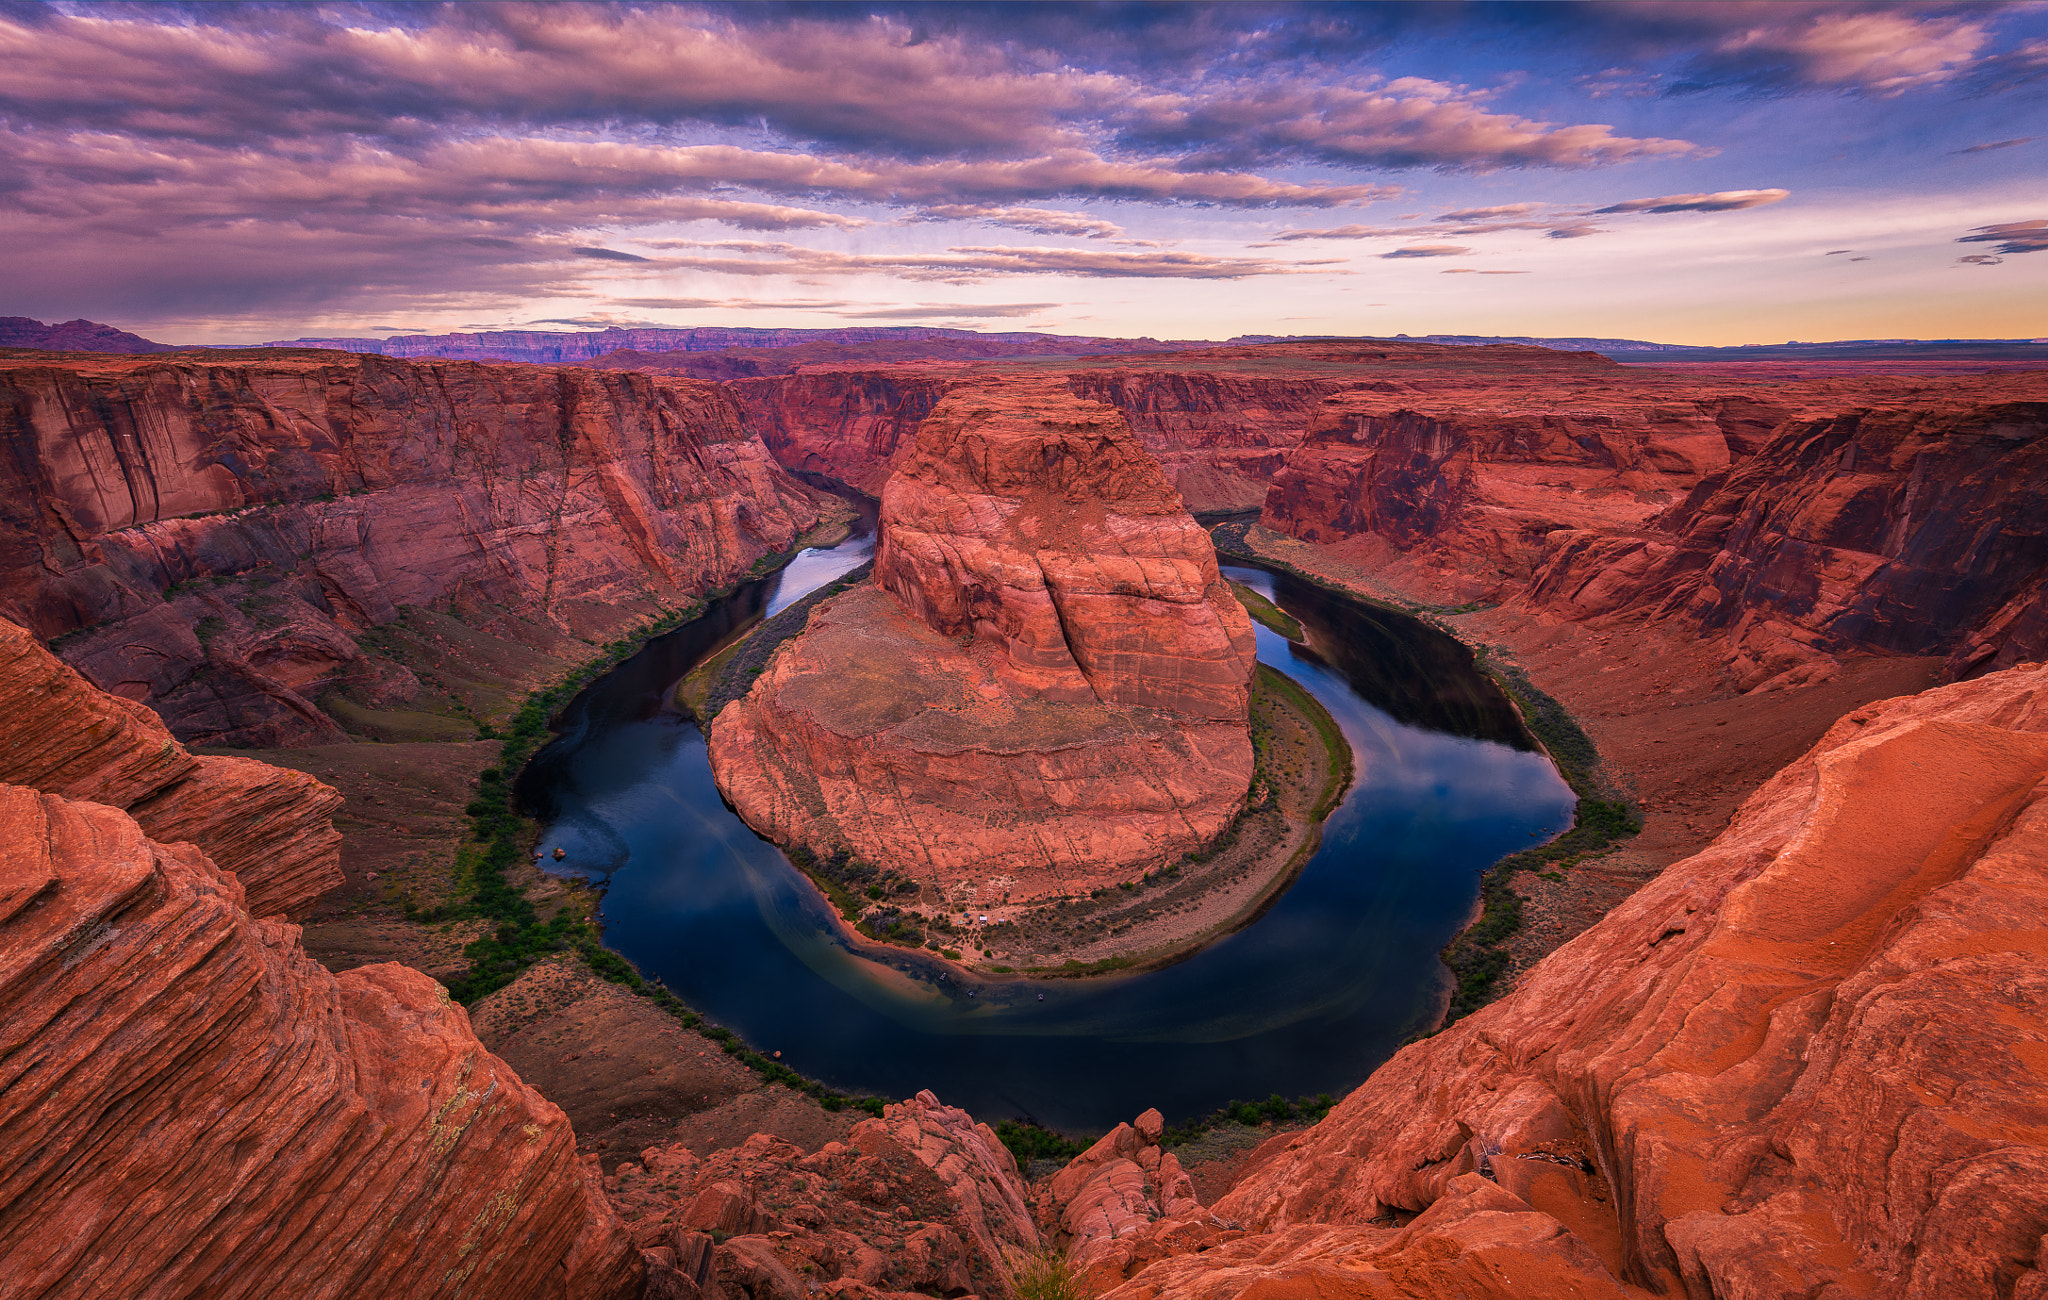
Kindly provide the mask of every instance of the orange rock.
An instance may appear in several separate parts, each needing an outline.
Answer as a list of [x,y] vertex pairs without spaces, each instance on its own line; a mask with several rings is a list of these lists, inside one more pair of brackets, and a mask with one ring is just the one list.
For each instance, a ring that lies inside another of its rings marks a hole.
[[1076,399],[1055,383],[1025,389],[957,387],[920,431],[918,450],[885,490],[876,582],[824,602],[744,698],[723,710],[710,726],[710,759],[722,791],[752,826],[774,839],[828,853],[844,848],[948,891],[963,878],[996,880],[1017,903],[1074,892],[1174,860],[1218,835],[1241,808],[1253,762],[1245,718],[1254,647],[1248,618],[1219,578],[1212,546],[1112,411]]
[[0,889],[0,1237],[8,1294],[137,1297],[347,1297],[403,1291],[412,1296],[629,1297],[639,1290],[639,1259],[577,1162],[567,1120],[478,1044],[461,1009],[427,976],[389,963],[333,976],[303,953],[294,926],[250,919],[240,886],[188,845],[157,845],[122,811],[11,786],[0,787],[0,831],[10,845],[8,880]]
[[[1281,1295],[1332,1269],[1357,1277],[1421,1264],[1421,1240],[1397,1247],[1371,1227],[1424,1211],[1409,1233],[1475,1193],[1512,1198],[1509,1236],[1486,1229],[1500,1277],[1531,1255],[1577,1270],[1585,1294],[1612,1294],[1613,1278],[1668,1294],[1994,1297],[2038,1286],[2037,1244],[2048,1229],[2048,1103],[2035,1068],[2048,1037],[2048,926],[2048,667],[2028,666],[1864,708],[1842,720],[1814,750],[1758,790],[1711,848],[1671,867],[1592,928],[1536,965],[1508,997],[1398,1054],[1315,1128],[1292,1140],[1217,1203],[1216,1214],[1254,1231],[1243,1244],[1152,1264],[1121,1295],[1211,1296],[1271,1276]],[[1512,1295],[1460,1280],[1404,1290],[1355,1281],[1334,1295]],[[1520,1294],[1573,1294],[1554,1270]]]
[[190,756],[149,709],[98,690],[41,646],[25,629],[0,619],[0,780],[129,810],[149,836],[161,842],[190,841],[239,880],[252,915],[303,916],[321,894],[341,883],[340,838],[329,818],[342,802],[338,793],[307,775],[232,756]]

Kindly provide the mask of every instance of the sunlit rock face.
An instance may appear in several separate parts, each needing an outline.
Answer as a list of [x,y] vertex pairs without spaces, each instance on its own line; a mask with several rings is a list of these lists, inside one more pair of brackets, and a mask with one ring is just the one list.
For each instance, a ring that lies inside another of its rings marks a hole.
[[1525,974],[1507,997],[1398,1053],[1308,1132],[1274,1137],[1210,1209],[1176,1209],[1113,1234],[1071,1224],[1098,1291],[1119,1300],[1220,1300],[1233,1295],[1312,1296],[1858,1296],[1975,1300],[2044,1294],[2040,1241],[2048,1229],[2048,1103],[2038,1076],[2048,1032],[2048,928],[2048,667],[2032,664],[1854,710],[1809,752],[1757,790],[1710,848],[1678,863]]
[[749,695],[720,714],[711,730],[712,761],[723,791],[751,824],[777,840],[825,851],[842,848],[940,886],[958,876],[1001,882],[1001,892],[1020,902],[1113,882],[1207,843],[1235,817],[1250,781],[1252,757],[1245,717],[1256,648],[1248,619],[1221,581],[1209,541],[1115,410],[1076,398],[1061,381],[1011,381],[954,388],[920,429],[916,449],[885,488],[875,581],[820,605],[803,634],[782,649]]
[[363,651],[362,634],[413,607],[463,605],[481,619],[507,614],[562,635],[603,640],[743,574],[764,554],[787,546],[819,517],[813,494],[778,467],[723,389],[701,382],[581,369],[423,361],[306,351],[223,357],[13,357],[0,367],[0,612],[45,638],[64,637],[61,653],[98,685],[157,710],[179,738],[212,744],[279,745],[339,739],[339,728],[317,705],[322,691],[344,683],[389,707],[420,691],[410,671]]

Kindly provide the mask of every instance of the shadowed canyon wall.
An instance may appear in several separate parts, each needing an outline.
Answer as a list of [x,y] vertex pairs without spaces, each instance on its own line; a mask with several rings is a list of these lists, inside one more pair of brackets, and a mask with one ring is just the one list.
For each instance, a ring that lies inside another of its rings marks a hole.
[[818,520],[814,495],[777,466],[723,390],[702,383],[578,369],[419,362],[301,352],[244,359],[126,358],[0,360],[0,436],[10,452],[0,471],[0,610],[45,638],[63,636],[64,656],[109,690],[157,709],[180,738],[230,744],[282,744],[340,736],[315,699],[322,690],[346,681],[373,703],[405,700],[418,687],[408,669],[362,654],[358,636],[409,607],[458,601],[487,615],[510,612],[567,635],[603,638],[740,575]]

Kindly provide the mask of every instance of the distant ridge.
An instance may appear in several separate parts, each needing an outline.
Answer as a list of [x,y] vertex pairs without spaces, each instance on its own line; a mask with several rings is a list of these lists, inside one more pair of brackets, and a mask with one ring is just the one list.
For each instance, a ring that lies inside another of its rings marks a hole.
[[1213,341],[1126,339],[1027,333],[995,333],[936,327],[854,327],[819,329],[697,327],[679,328],[607,329],[573,333],[544,331],[505,331],[394,336],[387,338],[305,338],[254,345],[263,347],[328,348],[389,356],[564,363],[585,362],[611,352],[706,352],[829,344],[926,343],[956,340],[973,350],[966,355],[1072,355],[1084,353],[1157,351],[1213,346]]
[[0,346],[59,351],[137,354],[175,351],[174,345],[159,343],[111,326],[83,319],[47,324],[27,317],[0,317]]

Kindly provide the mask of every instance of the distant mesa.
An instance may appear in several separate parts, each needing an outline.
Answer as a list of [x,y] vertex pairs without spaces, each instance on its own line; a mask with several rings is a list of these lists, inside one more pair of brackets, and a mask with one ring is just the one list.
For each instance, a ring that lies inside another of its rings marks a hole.
[[1211,543],[1116,409],[1076,397],[1062,380],[1013,380],[954,388],[921,426],[915,448],[884,489],[875,580],[821,604],[800,636],[780,650],[749,695],[722,711],[710,727],[711,761],[721,788],[748,822],[773,839],[824,855],[843,850],[933,887],[997,879],[1018,904],[1114,883],[1208,845],[1238,814],[1253,773],[1246,710],[1256,648],[1249,620],[1220,578]]
[[0,348],[29,348],[54,351],[138,354],[174,351],[173,345],[155,342],[111,326],[83,319],[48,324],[26,317],[0,317]]

